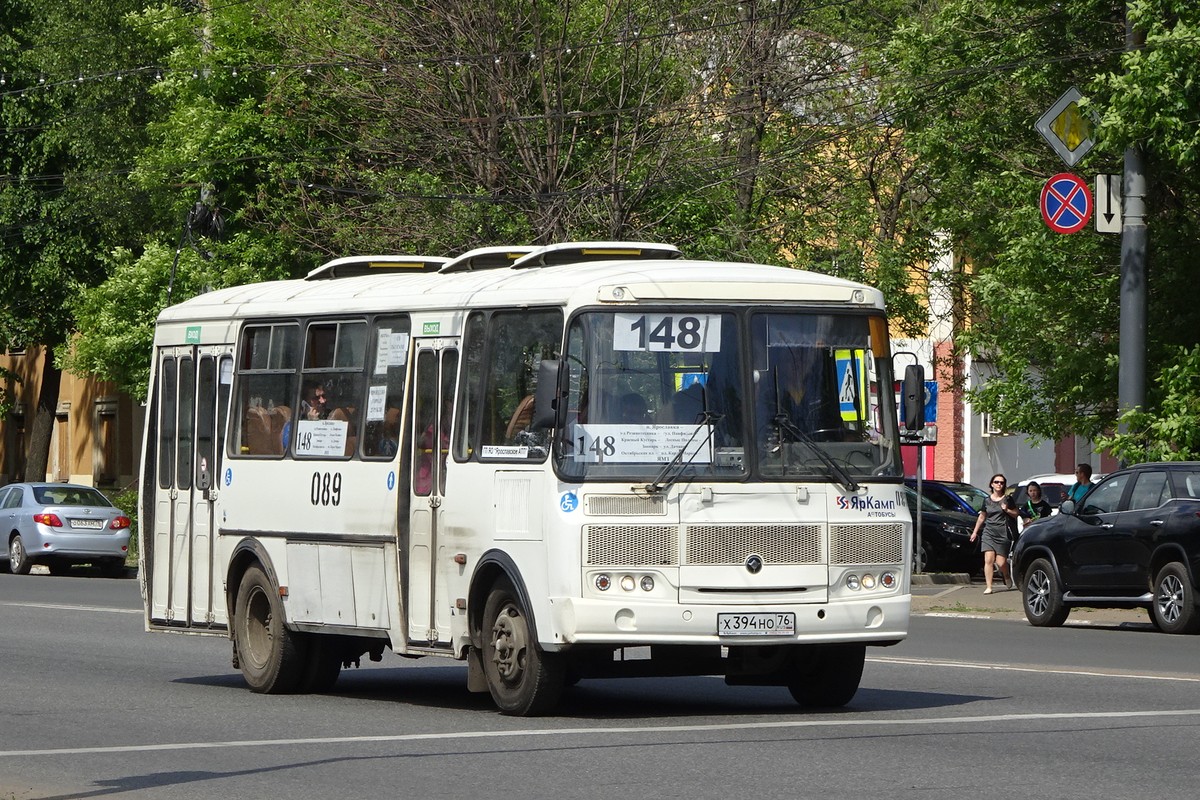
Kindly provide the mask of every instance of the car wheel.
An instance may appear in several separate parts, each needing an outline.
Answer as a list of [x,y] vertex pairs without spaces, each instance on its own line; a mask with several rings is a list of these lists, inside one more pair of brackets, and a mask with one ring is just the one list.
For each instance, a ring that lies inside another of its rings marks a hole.
[[1158,629],[1166,633],[1179,634],[1193,634],[1200,631],[1200,614],[1197,609],[1195,589],[1183,565],[1177,562],[1172,562],[1161,568],[1156,577],[1155,582],[1153,613]]
[[1063,625],[1071,610],[1063,603],[1061,586],[1050,562],[1042,557],[1031,564],[1024,577],[1022,588],[1024,613],[1032,625],[1042,627],[1054,627]]
[[547,713],[557,704],[565,683],[565,671],[559,654],[542,652],[537,645],[527,613],[511,582],[501,579],[493,588],[484,606],[482,638],[482,660],[489,691],[501,712],[508,715],[533,716]]
[[914,572],[918,571],[933,571],[940,566],[934,552],[932,545],[928,539],[923,538],[921,545],[921,563],[917,564],[916,556],[914,552]]
[[832,708],[841,707],[849,703],[858,690],[865,661],[865,644],[839,644],[821,646],[802,650],[792,676],[788,683],[788,688],[793,697],[801,706],[813,708]]
[[304,677],[306,664],[300,635],[287,629],[277,588],[260,567],[255,565],[248,568],[240,582],[236,597],[233,623],[239,666],[247,683],[254,692],[276,694],[295,691]]
[[9,566],[11,574],[22,575],[28,575],[31,569],[32,563],[27,553],[20,535],[15,535],[10,542],[9,547]]

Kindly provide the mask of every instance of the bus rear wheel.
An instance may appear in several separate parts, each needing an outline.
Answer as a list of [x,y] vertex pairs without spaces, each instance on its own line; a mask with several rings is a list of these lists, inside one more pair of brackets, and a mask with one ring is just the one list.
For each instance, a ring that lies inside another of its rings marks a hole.
[[236,597],[233,625],[239,665],[247,684],[254,692],[274,694],[295,691],[304,677],[306,662],[301,636],[288,630],[284,622],[284,613],[278,591],[273,582],[257,564],[248,568],[240,581]]
[[546,713],[556,705],[564,688],[565,676],[562,662],[557,654],[544,652],[539,649],[526,610],[509,580],[501,580],[492,588],[484,608],[482,638],[483,643],[482,662],[490,694],[503,714],[519,716],[534,716]]
[[340,637],[328,634],[307,634],[306,655],[304,674],[299,687],[303,692],[320,693],[330,691],[338,680],[343,662],[343,654],[345,650]]
[[816,646],[810,650],[806,649],[797,654],[795,668],[788,683],[788,688],[796,702],[805,707],[820,708],[830,708],[841,707],[849,703],[858,690],[865,661],[865,644],[837,644]]

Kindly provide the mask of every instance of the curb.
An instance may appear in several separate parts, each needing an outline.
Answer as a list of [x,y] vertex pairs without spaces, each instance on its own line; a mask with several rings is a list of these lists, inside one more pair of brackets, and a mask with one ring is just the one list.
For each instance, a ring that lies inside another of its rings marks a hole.
[[911,576],[911,585],[916,586],[945,585],[967,585],[971,584],[971,576],[966,573],[916,573]]

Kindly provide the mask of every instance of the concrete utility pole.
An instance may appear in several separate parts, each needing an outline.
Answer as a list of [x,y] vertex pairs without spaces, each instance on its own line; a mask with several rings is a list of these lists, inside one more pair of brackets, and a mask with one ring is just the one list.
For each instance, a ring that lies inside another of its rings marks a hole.
[[[1125,151],[1123,177],[1123,218],[1120,281],[1119,377],[1118,412],[1122,413],[1145,404],[1147,289],[1146,285],[1147,231],[1145,220],[1145,206],[1146,180],[1144,162],[1140,148],[1134,144]],[[1133,27],[1126,13],[1126,51],[1139,50],[1144,44],[1144,33]],[[1120,423],[1119,432],[1126,432],[1126,424]]]

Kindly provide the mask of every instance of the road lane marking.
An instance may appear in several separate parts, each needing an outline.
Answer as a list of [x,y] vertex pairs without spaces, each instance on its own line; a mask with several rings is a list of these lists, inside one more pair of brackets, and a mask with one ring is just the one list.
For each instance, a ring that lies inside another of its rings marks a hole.
[[1141,719],[1152,720],[1173,717],[1200,717],[1199,708],[1152,711],[1067,712],[987,715],[909,719],[881,719],[866,715],[850,719],[844,717],[821,719],[784,720],[780,721],[661,726],[527,729],[381,735],[221,741],[38,749],[0,751],[0,758],[18,757],[155,752],[257,747],[293,747],[299,745],[359,744],[437,741],[505,739],[546,736],[560,737],[569,735],[591,737],[634,734],[694,733],[735,731],[831,728],[866,728],[953,725],[983,725],[1000,722],[1071,721],[1093,721],[1117,719]]
[[867,661],[877,663],[920,666],[948,667],[966,669],[1021,672],[1091,677],[1110,677],[1140,680],[1167,681],[1200,683],[1200,676],[1183,676],[1126,672],[1085,670],[1044,666],[1027,666],[1006,664],[947,660],[892,657],[868,657]]
[[0,605],[5,606],[25,608],[37,608],[59,610],[100,612],[143,615],[143,610],[112,607],[104,607],[26,602],[0,602]]

